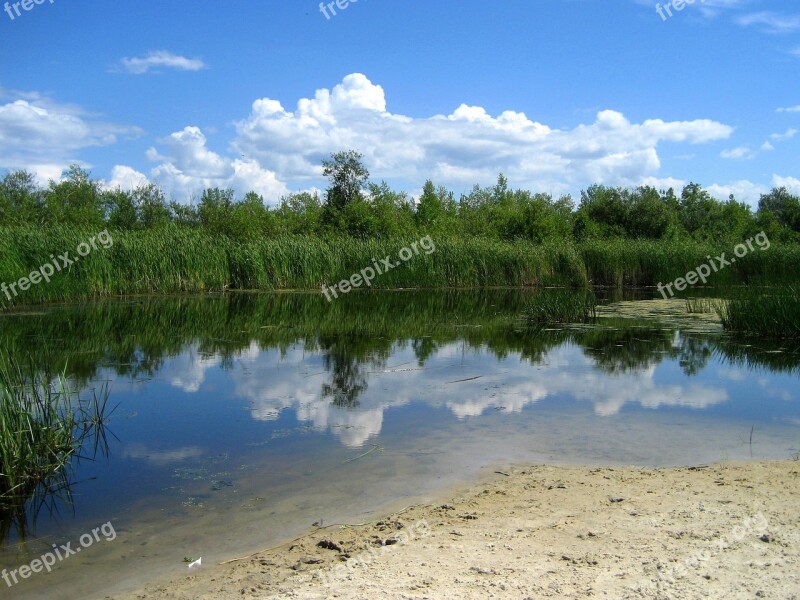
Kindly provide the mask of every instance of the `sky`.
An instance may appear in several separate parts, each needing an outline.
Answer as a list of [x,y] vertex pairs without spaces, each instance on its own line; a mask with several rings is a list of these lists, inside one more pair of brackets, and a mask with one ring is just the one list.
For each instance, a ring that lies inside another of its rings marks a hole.
[[206,187],[233,187],[240,197],[253,189],[273,206],[287,193],[326,187],[320,163],[333,152],[354,149],[362,153],[373,182],[385,180],[395,189],[418,194],[427,178],[462,195],[476,184],[492,185],[502,171],[513,188],[577,196],[590,185],[675,187],[697,181],[722,200],[732,194],[753,206],[771,187],[784,186],[800,194],[800,2],[783,0],[697,0],[693,2],[636,0],[361,0],[321,6],[319,0],[239,0],[235,2],[139,0],[0,0],[0,172],[26,168],[43,183],[59,179],[67,166],[77,163],[110,188],[130,189],[149,180],[161,186],[171,200],[195,202]]

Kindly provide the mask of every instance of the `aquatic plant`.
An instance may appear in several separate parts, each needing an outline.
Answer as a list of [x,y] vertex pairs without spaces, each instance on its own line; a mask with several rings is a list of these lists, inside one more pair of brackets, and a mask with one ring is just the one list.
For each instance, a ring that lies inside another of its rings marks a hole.
[[32,367],[26,371],[10,356],[3,353],[0,357],[0,540],[13,525],[24,537],[29,515],[35,516],[43,505],[55,498],[71,499],[69,472],[74,459],[89,456],[82,453],[87,441],[93,441],[93,453],[106,448],[104,423],[107,416],[108,387],[103,387],[89,402],[84,402],[69,391],[67,380],[63,374],[52,378]]
[[747,288],[718,310],[725,330],[768,338],[800,338],[800,290],[795,287],[787,286],[778,288]]
[[566,323],[583,323],[593,321],[596,317],[597,300],[593,292],[589,290],[543,289],[530,302],[525,311],[525,315],[529,324]]

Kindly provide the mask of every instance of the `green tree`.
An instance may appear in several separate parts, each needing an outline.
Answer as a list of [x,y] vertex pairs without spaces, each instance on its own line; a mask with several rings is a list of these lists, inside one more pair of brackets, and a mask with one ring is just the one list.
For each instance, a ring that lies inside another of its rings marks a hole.
[[173,200],[169,204],[170,211],[172,220],[179,225],[191,227],[196,227],[200,225],[200,219],[198,209],[192,204],[183,204]]
[[274,234],[275,229],[273,216],[264,204],[263,197],[252,191],[247,193],[242,201],[234,204],[231,211],[229,233],[233,237],[240,239],[252,240]]
[[198,209],[198,213],[200,224],[205,228],[214,233],[221,234],[226,234],[230,233],[230,221],[234,200],[234,189],[222,189],[214,187],[206,189],[202,194]]
[[323,206],[318,195],[305,192],[301,192],[283,197],[279,207],[275,212],[275,217],[277,230],[282,233],[301,234],[309,235],[319,233],[322,220]]
[[6,174],[0,182],[0,225],[18,225],[24,223],[40,223],[43,216],[42,212],[43,202],[42,195],[36,183],[34,175],[24,170],[16,170]]
[[138,224],[136,206],[133,198],[132,193],[118,189],[103,192],[103,202],[108,223],[113,229],[128,230],[132,230],[136,228]]
[[64,172],[61,182],[50,181],[45,201],[48,217],[52,222],[101,228],[104,226],[104,212],[103,200],[98,182],[92,180],[88,171],[82,169],[77,165],[72,165]]
[[147,229],[165,226],[170,223],[171,219],[170,211],[168,207],[162,190],[154,184],[150,183],[135,188],[132,194],[133,203],[136,209],[138,223],[143,228]]
[[326,191],[323,218],[324,222],[335,229],[346,230],[346,224],[343,220],[343,213],[347,207],[356,202],[364,199],[363,192],[369,178],[369,173],[362,161],[363,155],[354,150],[333,153],[330,159],[322,160],[323,173],[329,180],[330,184]]
[[772,213],[780,226],[785,228],[794,232],[800,232],[800,197],[793,195],[784,187],[774,188],[767,194],[761,195],[758,206],[758,213]]
[[454,199],[453,192],[441,186],[437,189],[431,180],[427,180],[423,186],[423,190],[416,207],[415,220],[418,229],[431,233],[440,232],[455,233],[458,228],[458,207]]

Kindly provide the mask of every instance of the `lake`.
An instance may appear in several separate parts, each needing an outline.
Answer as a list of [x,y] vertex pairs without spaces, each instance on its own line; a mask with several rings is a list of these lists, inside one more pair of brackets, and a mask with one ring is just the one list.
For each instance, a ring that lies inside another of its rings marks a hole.
[[[95,598],[136,587],[163,574],[189,574],[185,560],[202,557],[204,565],[263,549],[308,530],[315,523],[360,522],[384,511],[422,501],[509,463],[553,463],[658,466],[693,465],[724,460],[788,458],[800,452],[800,350],[796,346],[732,339],[707,318],[666,313],[624,319],[604,311],[595,325],[535,325],[523,316],[545,291],[496,289],[479,291],[403,291],[348,294],[329,304],[320,294],[291,293],[133,299],[23,310],[2,316],[0,339],[14,354],[51,373],[63,373],[85,399],[108,381],[113,412],[108,424],[106,453],[88,448],[71,473],[72,504],[51,497],[39,511],[32,506],[25,540],[13,523],[4,522],[0,565],[10,571],[69,541],[74,549],[83,534],[111,522],[116,538],[98,540],[57,564],[51,573],[37,573],[10,588],[0,580],[0,598]],[[602,302],[653,299],[653,292],[633,290],[615,294],[599,291]],[[681,313],[682,301],[673,301],[670,310]]]

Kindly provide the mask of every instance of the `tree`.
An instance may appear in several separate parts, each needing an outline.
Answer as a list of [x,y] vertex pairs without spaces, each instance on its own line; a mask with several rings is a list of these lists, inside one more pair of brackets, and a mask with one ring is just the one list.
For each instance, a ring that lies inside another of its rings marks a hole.
[[163,193],[159,187],[151,183],[135,188],[132,195],[133,202],[137,212],[137,219],[141,227],[146,229],[164,226],[170,222],[170,212]]
[[278,230],[284,233],[301,234],[318,234],[322,218],[323,207],[319,197],[316,193],[313,195],[307,192],[300,192],[282,198],[280,206],[275,212]]
[[128,230],[132,230],[137,227],[138,221],[136,207],[131,193],[118,188],[103,193],[103,202],[109,226],[115,229]]
[[416,208],[415,220],[418,227],[428,232],[444,231],[453,233],[457,226],[456,224],[458,209],[453,193],[442,186],[437,189],[431,180],[427,180],[424,186]]
[[330,185],[326,191],[323,220],[329,225],[341,230],[345,225],[342,221],[342,214],[345,209],[356,201],[363,200],[362,192],[365,188],[370,175],[362,161],[363,155],[354,150],[332,153],[330,159],[322,160],[323,174],[330,180]]
[[38,223],[41,219],[42,199],[40,191],[36,183],[34,175],[24,170],[16,170],[6,174],[0,182],[0,225],[16,225],[24,223]]
[[229,235],[241,239],[252,240],[272,234],[274,230],[273,216],[265,205],[262,196],[252,191],[246,194],[243,200],[234,204],[232,208],[230,219]]
[[173,200],[169,205],[172,220],[176,223],[183,226],[196,227],[200,225],[200,219],[198,209],[192,204],[183,204]]
[[98,182],[92,180],[88,171],[82,169],[77,165],[72,165],[62,174],[62,181],[57,183],[51,179],[45,202],[49,218],[53,221],[58,223],[88,226],[99,228],[104,227],[104,218],[103,201]]
[[767,194],[762,194],[759,201],[758,210],[759,214],[764,213],[772,213],[777,221],[781,226],[796,232],[800,232],[800,197],[792,195],[784,186],[779,188],[774,188]]
[[215,233],[224,234],[229,233],[230,219],[234,198],[234,189],[207,188],[203,193],[199,205],[198,211],[200,223],[203,227]]

